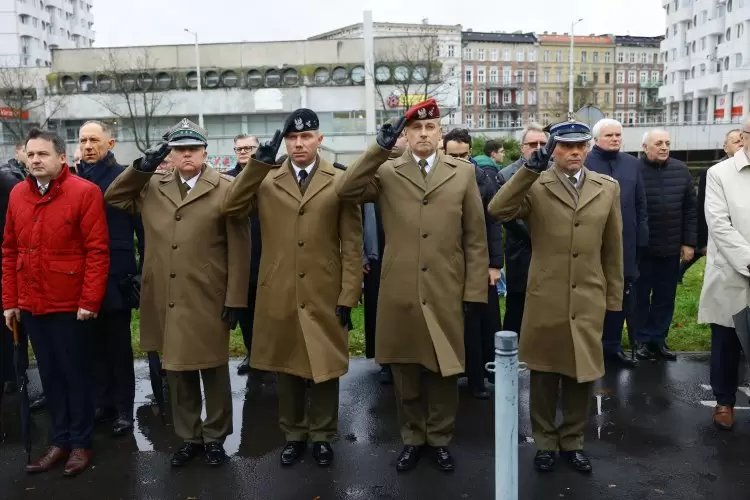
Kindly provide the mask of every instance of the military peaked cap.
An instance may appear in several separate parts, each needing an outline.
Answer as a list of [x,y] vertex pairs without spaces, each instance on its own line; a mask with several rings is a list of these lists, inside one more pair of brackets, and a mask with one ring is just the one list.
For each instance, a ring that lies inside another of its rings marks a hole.
[[557,142],[576,143],[583,142],[587,142],[591,140],[592,136],[590,128],[584,123],[576,121],[565,121],[550,126],[549,131],[550,135],[555,137]]
[[184,119],[166,133],[164,137],[170,147],[207,146],[207,132],[202,128],[185,117]]

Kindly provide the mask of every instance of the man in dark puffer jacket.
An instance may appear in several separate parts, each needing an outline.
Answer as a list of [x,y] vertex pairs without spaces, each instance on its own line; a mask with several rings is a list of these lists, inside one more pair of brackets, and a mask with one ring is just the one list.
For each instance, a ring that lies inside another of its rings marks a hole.
[[697,237],[696,198],[692,176],[684,163],[669,157],[670,147],[669,133],[656,129],[645,134],[643,142],[645,157],[641,159],[641,170],[646,191],[649,232],[649,247],[640,258],[636,295],[638,301],[637,356],[641,359],[652,359],[657,355],[665,359],[673,360],[677,357],[668,350],[665,342],[673,317],[677,283],[679,279],[680,260],[688,261],[693,258]]

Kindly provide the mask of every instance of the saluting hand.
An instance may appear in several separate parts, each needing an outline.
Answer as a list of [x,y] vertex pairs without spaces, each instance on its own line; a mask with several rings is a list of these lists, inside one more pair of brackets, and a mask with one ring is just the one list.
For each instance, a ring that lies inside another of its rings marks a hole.
[[145,151],[144,156],[138,159],[134,162],[134,166],[138,171],[149,173],[155,172],[159,166],[170,153],[171,149],[166,142],[161,142],[153,146]]
[[525,162],[525,167],[538,173],[540,173],[548,168],[549,162],[556,145],[555,137],[551,135],[546,145],[533,152]]
[[389,122],[382,125],[376,138],[377,143],[382,149],[390,150],[394,148],[406,125],[406,117],[402,116],[394,127]]
[[268,141],[260,145],[253,156],[258,161],[270,165],[276,165],[277,154],[282,140],[281,131],[277,129],[271,141]]

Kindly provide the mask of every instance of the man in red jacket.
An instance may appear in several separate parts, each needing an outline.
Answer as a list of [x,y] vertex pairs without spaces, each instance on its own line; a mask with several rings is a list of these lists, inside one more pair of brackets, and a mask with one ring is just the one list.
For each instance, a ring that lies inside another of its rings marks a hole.
[[71,174],[67,165],[64,141],[54,133],[34,129],[29,133],[26,144],[30,177],[13,188],[9,201],[2,248],[2,300],[6,325],[11,328],[14,321],[22,324],[32,343],[52,422],[52,445],[42,458],[26,467],[27,472],[45,472],[66,459],[64,475],[76,475],[87,468],[91,458],[91,445],[95,414],[91,368],[92,328],[88,320],[96,316],[105,293],[109,264],[109,244],[103,196],[97,185]]

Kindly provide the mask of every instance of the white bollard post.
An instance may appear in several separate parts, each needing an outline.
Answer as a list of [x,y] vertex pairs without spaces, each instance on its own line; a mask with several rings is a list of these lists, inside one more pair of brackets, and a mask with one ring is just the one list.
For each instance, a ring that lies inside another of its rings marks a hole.
[[495,380],[495,473],[495,500],[518,500],[518,389],[519,373],[518,350],[518,336],[515,332],[507,331],[501,331],[495,333],[495,363],[487,363],[487,370],[494,372]]

